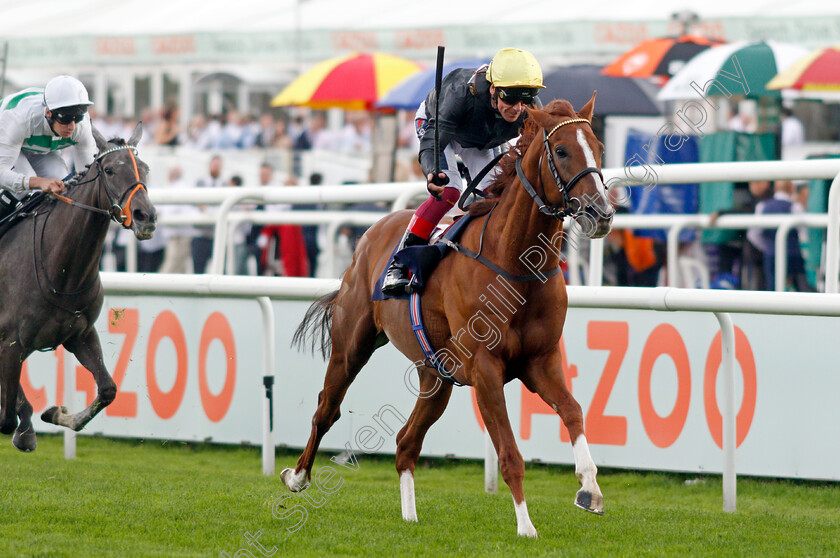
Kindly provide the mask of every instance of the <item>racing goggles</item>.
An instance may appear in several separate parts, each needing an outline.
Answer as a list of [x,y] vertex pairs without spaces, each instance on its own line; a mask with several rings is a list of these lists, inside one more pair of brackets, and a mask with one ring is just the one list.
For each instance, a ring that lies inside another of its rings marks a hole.
[[65,107],[53,110],[52,115],[53,120],[63,125],[67,125],[73,122],[78,123],[82,121],[87,111],[86,106],[75,106],[71,107]]
[[538,89],[521,87],[516,88],[498,88],[497,91],[498,98],[504,102],[505,104],[513,106],[521,102],[526,105],[532,105],[534,102],[538,94]]

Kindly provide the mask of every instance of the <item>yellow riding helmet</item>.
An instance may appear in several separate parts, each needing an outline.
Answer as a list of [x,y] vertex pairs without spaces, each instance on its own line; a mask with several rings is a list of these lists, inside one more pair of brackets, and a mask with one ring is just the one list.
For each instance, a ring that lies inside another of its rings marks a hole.
[[535,57],[530,52],[512,48],[506,48],[497,52],[491,61],[486,73],[486,79],[496,87],[513,87],[544,88],[542,71]]

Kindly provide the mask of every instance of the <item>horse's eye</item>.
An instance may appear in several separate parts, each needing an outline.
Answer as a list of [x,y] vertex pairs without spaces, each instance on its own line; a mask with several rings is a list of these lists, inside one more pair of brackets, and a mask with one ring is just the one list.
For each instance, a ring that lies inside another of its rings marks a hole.
[[558,158],[564,158],[568,156],[568,152],[567,152],[566,148],[561,145],[557,145],[555,149],[555,152]]
[[114,173],[113,169],[110,167],[105,167],[104,170],[105,174],[109,175],[113,175]]

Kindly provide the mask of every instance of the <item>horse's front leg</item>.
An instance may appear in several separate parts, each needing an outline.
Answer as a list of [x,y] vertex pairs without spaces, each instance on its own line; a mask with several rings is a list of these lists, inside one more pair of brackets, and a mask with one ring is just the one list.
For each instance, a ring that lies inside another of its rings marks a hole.
[[18,424],[17,415],[18,394],[21,389],[19,385],[23,359],[24,355],[14,349],[18,344],[11,344],[0,348],[0,434],[12,434],[16,429]]
[[509,420],[504,395],[504,363],[482,349],[473,360],[476,397],[481,415],[496,449],[503,479],[510,488],[514,503],[517,522],[517,531],[520,536],[537,537],[537,532],[530,519],[524,496],[523,482],[525,469],[524,461],[518,449]]
[[97,395],[95,399],[87,408],[76,414],[70,414],[65,407],[52,407],[46,410],[40,417],[46,422],[67,427],[75,431],[79,431],[105,407],[114,401],[117,391],[117,387],[104,365],[100,341],[95,330],[92,326],[82,334],[69,340],[64,343],[65,348],[75,355],[79,362],[92,373],[97,386]]
[[37,447],[37,442],[36,435],[31,420],[33,412],[33,407],[28,401],[22,388],[19,388],[17,400],[17,414],[20,421],[14,433],[13,444],[18,450],[26,452],[34,451]]
[[596,480],[597,468],[591,456],[583,427],[583,417],[581,408],[567,387],[562,368],[562,356],[558,348],[551,353],[531,360],[527,364],[521,377],[523,384],[531,391],[536,393],[559,414],[569,432],[573,447],[576,475],[582,487],[576,494],[575,505],[584,510],[599,514],[604,514],[603,496]]

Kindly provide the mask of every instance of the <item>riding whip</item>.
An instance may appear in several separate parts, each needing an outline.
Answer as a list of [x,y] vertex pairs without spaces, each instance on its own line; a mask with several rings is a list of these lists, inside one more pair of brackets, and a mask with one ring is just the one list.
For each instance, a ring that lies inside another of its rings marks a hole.
[[[434,169],[433,183],[438,184],[440,171],[439,125],[439,105],[443,72],[444,54],[445,47],[440,44],[437,48],[437,57],[435,83],[435,110],[434,149],[435,171]],[[439,195],[434,196],[439,199]]]

